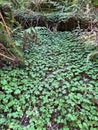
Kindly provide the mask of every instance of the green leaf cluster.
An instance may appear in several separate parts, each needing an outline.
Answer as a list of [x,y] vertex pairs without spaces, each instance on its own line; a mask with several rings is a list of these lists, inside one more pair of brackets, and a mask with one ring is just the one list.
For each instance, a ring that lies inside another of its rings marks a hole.
[[87,66],[87,55],[89,51],[85,49],[84,45],[79,43],[74,42],[74,36],[69,32],[61,32],[55,33],[39,28],[38,33],[40,36],[40,45],[31,43],[32,47],[30,51],[25,53],[25,58],[27,59],[26,68],[19,68],[3,67],[2,70],[0,68],[0,128],[3,129],[28,130],[34,130],[32,129],[43,130],[50,129],[69,130],[73,129],[88,130],[98,129],[98,108],[97,110],[98,102],[98,66],[97,62],[89,62]]

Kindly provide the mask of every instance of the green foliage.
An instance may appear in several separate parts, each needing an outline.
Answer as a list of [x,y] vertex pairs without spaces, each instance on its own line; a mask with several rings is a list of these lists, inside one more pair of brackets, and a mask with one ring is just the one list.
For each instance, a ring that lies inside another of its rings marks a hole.
[[98,6],[98,1],[96,0],[92,0],[92,3],[96,6]]
[[[43,28],[39,27],[34,28],[32,27],[24,31],[16,33],[15,42],[20,48],[23,42],[25,48],[24,51],[26,61],[25,68],[19,68],[3,67],[0,71],[0,129],[3,130],[7,129],[18,130],[33,130],[35,129],[40,130],[44,130],[48,129],[53,130],[59,129],[60,130],[97,130],[98,128],[98,81],[98,63],[95,61],[87,63],[87,56],[92,51],[85,47],[84,44],[76,42],[74,35],[70,32],[52,32],[44,27]],[[50,0],[49,8],[50,10],[50,6],[55,7],[56,11],[61,11],[60,13],[56,13],[46,14],[48,19],[55,21],[56,19],[60,22],[68,18],[72,17],[74,15],[77,19],[76,14],[81,17],[83,15],[86,4],[90,1],[72,0],[63,0],[58,2],[54,0],[54,2]],[[21,9],[25,8],[25,3],[32,2],[26,0],[22,1],[15,1],[11,0],[12,6],[16,9]],[[36,1],[32,1],[35,5],[35,10],[38,11],[42,9],[41,7],[42,1]],[[9,43],[5,33],[3,33],[4,29],[1,29],[0,36],[5,38],[4,42]],[[92,56],[96,56],[97,53],[93,53],[95,54],[89,55],[88,59],[92,58]],[[74,11],[70,13],[65,13],[67,12]],[[0,41],[3,39],[1,37]],[[18,52],[19,56],[21,54]],[[77,7],[77,5],[81,5]]]
[[5,67],[0,70],[0,125],[0,129],[27,130],[31,130],[35,129],[40,130],[53,129],[66,130],[77,129],[84,130],[93,129],[98,130],[98,114],[97,110],[98,104],[98,64],[95,62],[89,62],[87,67],[86,65],[87,57],[89,50],[85,49],[84,45],[79,43],[73,42],[74,38],[71,32],[63,32],[55,33],[45,29],[37,28],[37,32],[40,40],[40,44],[31,43],[31,50],[26,52],[25,53],[25,58],[27,59],[26,68],[17,68],[13,69],[10,67]]

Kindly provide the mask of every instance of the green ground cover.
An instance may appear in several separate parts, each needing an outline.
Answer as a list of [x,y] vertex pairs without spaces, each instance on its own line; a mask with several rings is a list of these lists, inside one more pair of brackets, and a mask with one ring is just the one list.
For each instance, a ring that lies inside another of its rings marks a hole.
[[87,64],[87,56],[91,50],[85,49],[84,45],[79,43],[75,42],[73,37],[71,33],[63,32],[54,33],[43,30],[39,31],[39,38],[40,36],[39,44],[30,43],[30,50],[29,48],[25,50],[25,56],[27,60],[26,67],[22,68],[17,68],[5,67],[0,70],[0,130],[60,130],[98,130],[98,65],[96,61],[90,62],[90,60]]

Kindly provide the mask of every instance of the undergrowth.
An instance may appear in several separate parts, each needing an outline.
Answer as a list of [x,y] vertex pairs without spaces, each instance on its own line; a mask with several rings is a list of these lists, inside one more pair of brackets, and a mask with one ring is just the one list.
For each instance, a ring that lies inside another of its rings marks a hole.
[[3,67],[0,71],[0,130],[59,130],[98,130],[98,65],[95,61],[87,63],[87,55],[90,53],[88,49],[85,49],[84,45],[74,41],[74,37],[70,33],[66,32],[61,32],[55,33],[44,30],[39,30],[39,44],[30,43],[30,48],[32,49],[26,48],[25,54],[25,58],[27,59],[25,68],[19,68]]

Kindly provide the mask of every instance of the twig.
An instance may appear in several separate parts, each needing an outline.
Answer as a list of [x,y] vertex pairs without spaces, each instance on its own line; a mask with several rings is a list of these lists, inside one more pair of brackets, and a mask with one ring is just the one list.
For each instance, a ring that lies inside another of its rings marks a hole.
[[13,48],[15,48],[15,44],[14,46],[10,33],[10,32],[8,28],[4,19],[0,11],[0,16],[5,27],[5,29],[7,33],[10,40],[10,44],[11,44]]
[[1,53],[0,52],[0,56],[2,56],[12,61],[14,61],[16,60],[12,58],[5,55]]

